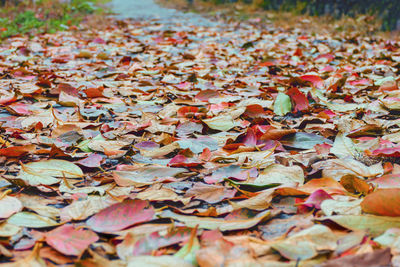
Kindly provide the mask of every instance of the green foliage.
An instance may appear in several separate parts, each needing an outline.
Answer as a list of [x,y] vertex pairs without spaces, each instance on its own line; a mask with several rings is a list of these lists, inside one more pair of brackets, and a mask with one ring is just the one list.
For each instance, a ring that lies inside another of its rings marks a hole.
[[96,12],[103,12],[95,5],[100,1],[96,0],[77,0],[65,1],[43,0],[37,0],[34,5],[27,2],[18,2],[17,4],[0,8],[0,39],[19,34],[28,34],[46,32],[52,33],[58,30],[65,30],[71,25],[77,25],[81,22],[85,15],[92,14]]

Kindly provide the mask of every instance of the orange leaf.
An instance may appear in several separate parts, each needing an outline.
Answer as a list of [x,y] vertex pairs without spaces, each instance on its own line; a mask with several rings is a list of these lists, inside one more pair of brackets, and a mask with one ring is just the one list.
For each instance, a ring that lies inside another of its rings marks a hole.
[[361,204],[362,210],[367,213],[384,216],[394,216],[392,217],[400,216],[400,188],[388,188],[386,189],[379,189],[365,197]]

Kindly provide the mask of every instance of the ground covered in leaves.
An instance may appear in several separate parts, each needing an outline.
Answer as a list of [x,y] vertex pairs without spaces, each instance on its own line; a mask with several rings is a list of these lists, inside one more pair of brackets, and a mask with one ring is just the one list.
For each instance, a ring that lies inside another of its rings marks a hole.
[[397,163],[400,155],[400,103],[400,92],[397,83],[400,66],[400,50],[397,43],[354,36],[340,37],[310,34],[301,30],[285,31],[252,19],[247,22],[220,22],[207,26],[189,24],[186,18],[167,24],[154,20],[110,21],[110,27],[102,32],[82,29],[35,36],[10,38],[0,49],[0,162],[1,166],[0,225],[0,254],[5,266],[44,266],[78,264],[85,266],[379,266],[400,266],[400,167]]

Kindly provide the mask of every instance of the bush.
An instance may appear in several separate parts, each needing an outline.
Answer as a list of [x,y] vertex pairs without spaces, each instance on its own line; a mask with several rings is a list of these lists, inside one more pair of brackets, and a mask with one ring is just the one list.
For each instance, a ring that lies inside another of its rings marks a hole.
[[54,32],[58,30],[62,30],[67,28],[71,25],[77,25],[86,15],[94,13],[97,10],[96,3],[103,0],[0,0],[0,4],[4,5],[0,9],[0,38],[5,38],[13,35],[40,32]]

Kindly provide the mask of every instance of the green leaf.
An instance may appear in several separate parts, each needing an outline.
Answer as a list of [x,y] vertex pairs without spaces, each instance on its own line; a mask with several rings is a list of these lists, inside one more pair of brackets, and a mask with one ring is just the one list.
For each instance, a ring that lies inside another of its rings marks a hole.
[[16,214],[15,214],[8,219],[7,223],[18,226],[22,227],[37,228],[43,228],[55,226],[60,225],[57,222],[49,218],[47,218],[31,212],[20,212]]
[[227,131],[231,129],[236,126],[236,124],[232,117],[224,115],[220,115],[222,116],[217,116],[212,118],[203,120],[204,123],[207,124],[208,127],[215,130],[223,131]]
[[290,112],[291,112],[292,106],[291,101],[289,96],[285,94],[280,92],[277,96],[275,100],[274,107],[274,113],[279,116],[283,116]]
[[198,237],[194,237],[192,244],[191,242],[186,243],[178,252],[173,255],[176,257],[181,258],[188,262],[189,262],[195,266],[198,266],[196,258],[196,253],[200,248],[200,244],[197,238]]
[[104,137],[100,134],[98,135],[92,139],[85,140],[79,143],[77,146],[80,149],[84,152],[93,152],[93,151],[89,146],[92,141],[101,140],[105,141]]
[[60,182],[56,177],[74,178],[78,178],[83,176],[82,170],[75,164],[65,160],[51,159],[52,160],[33,162],[22,165],[20,172],[16,178],[24,181],[28,184],[32,186],[41,185],[50,185]]

